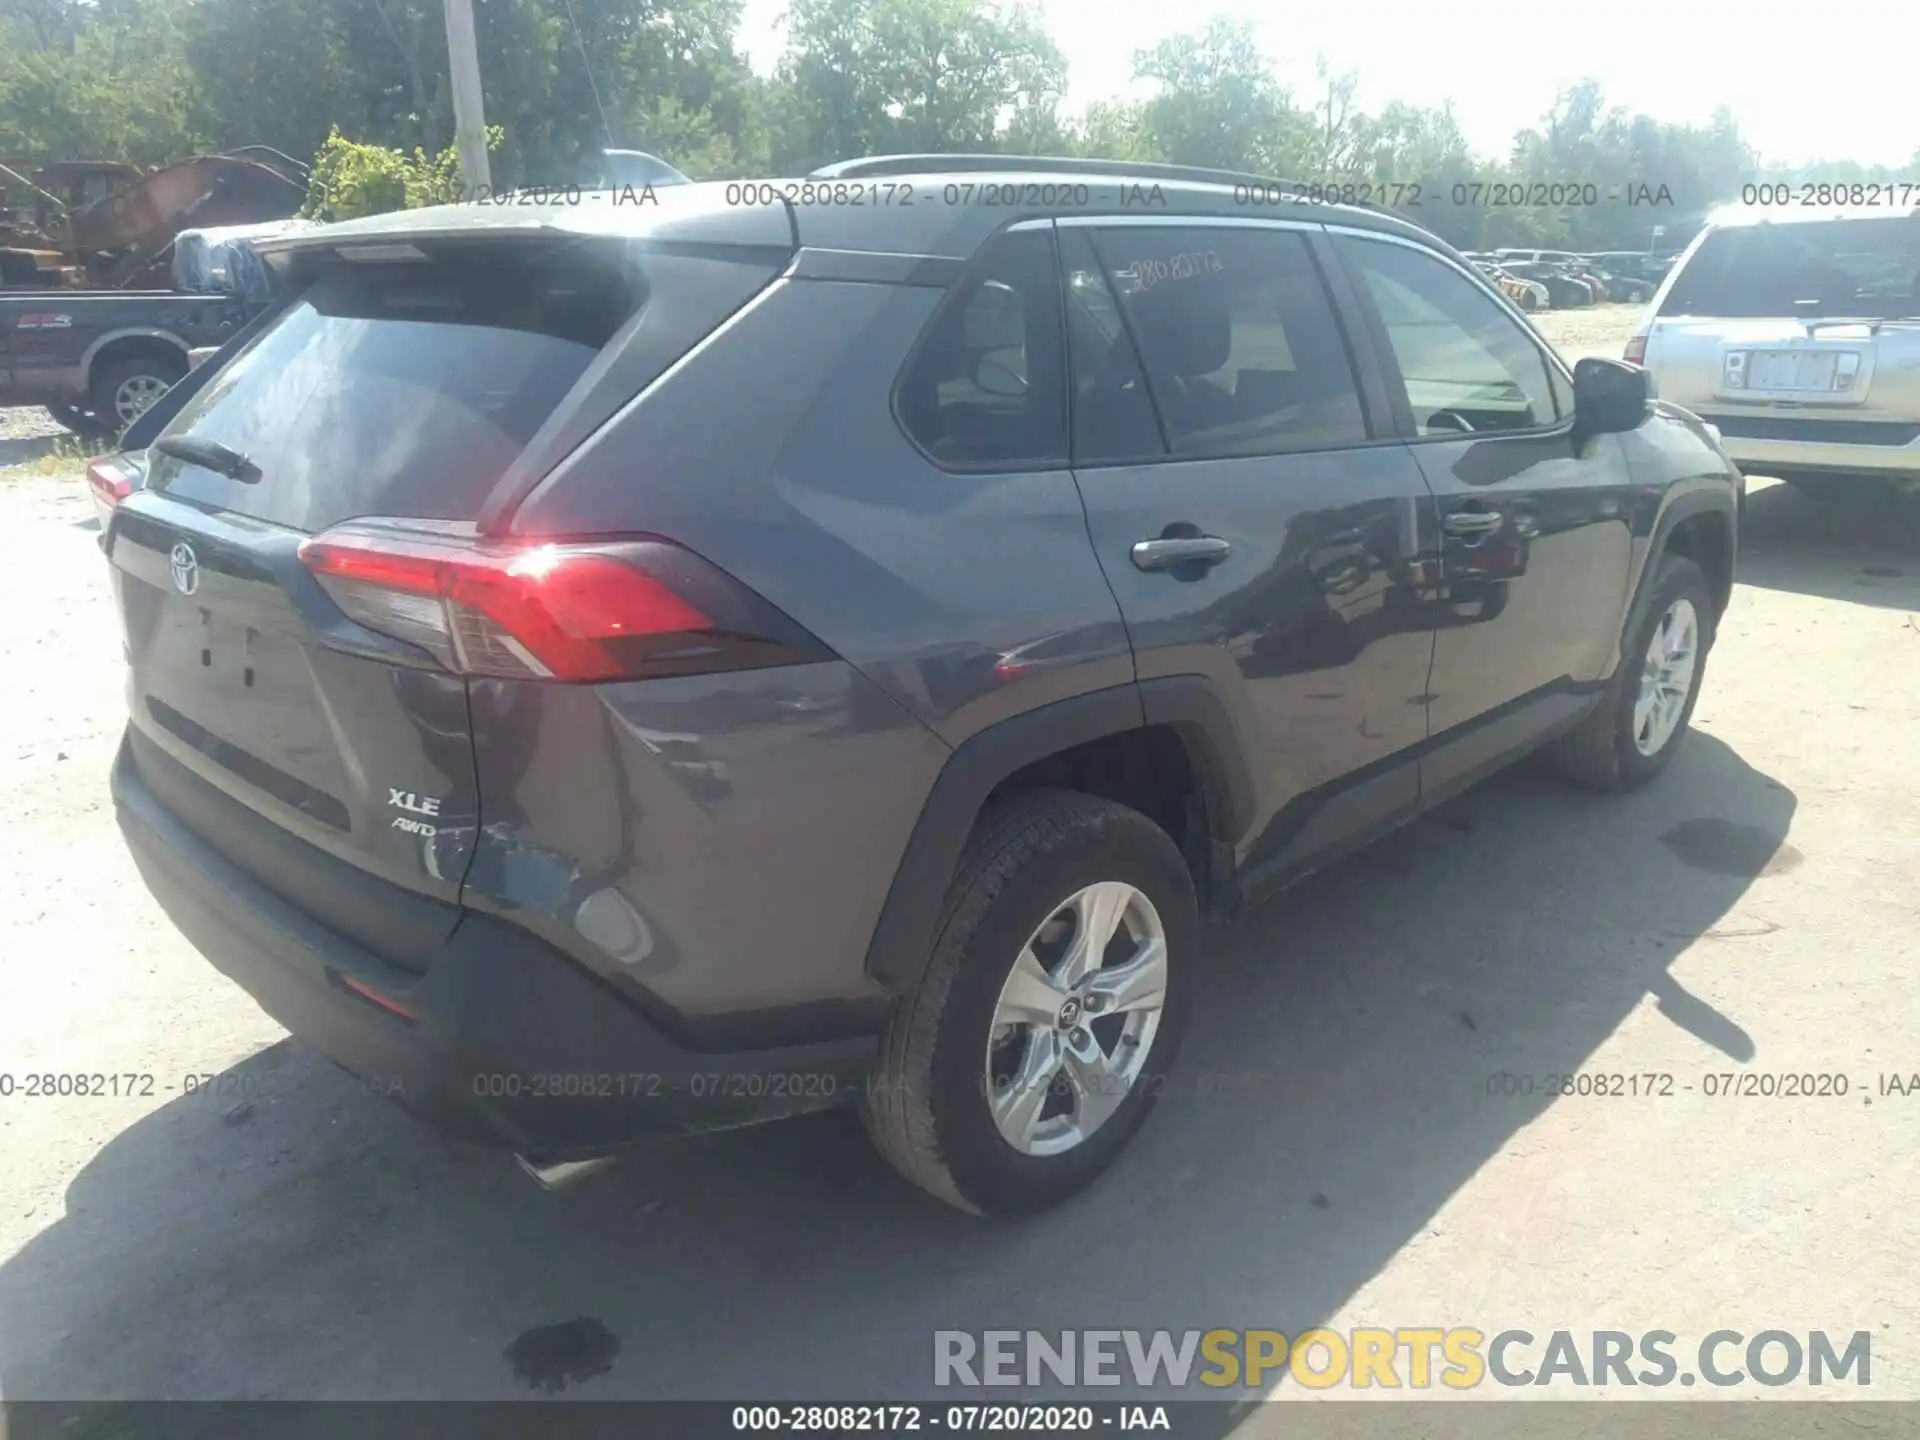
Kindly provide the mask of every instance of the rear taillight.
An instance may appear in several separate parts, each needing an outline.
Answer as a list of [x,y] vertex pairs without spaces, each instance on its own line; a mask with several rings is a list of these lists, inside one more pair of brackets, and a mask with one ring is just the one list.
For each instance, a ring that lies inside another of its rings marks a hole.
[[1643,334],[1631,336],[1626,343],[1623,358],[1628,362],[1635,364],[1644,365],[1647,343],[1647,337]]
[[114,454],[95,457],[89,460],[86,467],[86,478],[94,500],[102,515],[103,519],[141,483],[141,472],[125,455]]
[[351,521],[301,544],[298,555],[344,613],[367,629],[420,646],[449,670],[476,676],[590,682],[766,667],[824,658],[818,642],[766,601],[678,545],[655,539],[577,544],[491,541],[407,522]]

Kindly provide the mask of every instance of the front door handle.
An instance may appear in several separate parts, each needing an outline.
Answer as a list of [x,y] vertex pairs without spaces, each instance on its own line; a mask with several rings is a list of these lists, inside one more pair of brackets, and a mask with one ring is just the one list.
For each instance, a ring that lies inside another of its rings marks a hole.
[[1451,535],[1465,537],[1481,537],[1499,529],[1506,522],[1501,514],[1495,511],[1464,510],[1448,513],[1442,522],[1444,530]]
[[1216,537],[1201,535],[1180,537],[1165,537],[1139,541],[1132,546],[1131,557],[1135,566],[1143,571],[1161,571],[1188,564],[1215,565],[1227,559],[1231,552],[1230,541]]

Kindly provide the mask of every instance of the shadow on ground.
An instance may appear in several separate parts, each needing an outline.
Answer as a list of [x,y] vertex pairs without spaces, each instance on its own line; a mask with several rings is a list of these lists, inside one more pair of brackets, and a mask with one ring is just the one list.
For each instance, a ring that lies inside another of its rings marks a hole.
[[1920,612],[1920,496],[1849,505],[1818,502],[1782,483],[1762,482],[1752,487],[1742,525],[1738,577],[1742,584],[1880,607]]
[[0,1392],[9,1398],[511,1397],[557,1391],[589,1397],[924,1399],[931,1395],[934,1329],[1303,1326],[1329,1316],[1430,1222],[1437,1208],[1549,1103],[1544,1097],[1489,1097],[1489,1075],[1573,1071],[1648,997],[1698,1043],[1701,1066],[1763,1054],[1743,1015],[1716,1012],[1668,974],[1676,955],[1706,934],[1739,932],[1741,897],[1798,858],[1785,842],[1796,799],[1710,735],[1693,734],[1660,784],[1624,799],[1584,794],[1532,769],[1512,771],[1217,935],[1177,1086],[1115,1172],[1066,1209],[1022,1223],[980,1222],[943,1209],[886,1173],[848,1117],[830,1116],[663,1146],[558,1196],[541,1193],[504,1158],[452,1149],[299,1045],[280,1043],[232,1070],[220,1094],[173,1101],[104,1146],[68,1188],[65,1211],[0,1271]]

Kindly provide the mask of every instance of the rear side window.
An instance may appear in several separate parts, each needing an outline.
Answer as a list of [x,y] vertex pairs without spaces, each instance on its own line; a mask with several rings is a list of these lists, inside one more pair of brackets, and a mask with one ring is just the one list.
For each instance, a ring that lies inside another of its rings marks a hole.
[[991,241],[974,271],[946,301],[901,378],[898,394],[899,417],[911,437],[940,465],[955,468],[997,468],[1065,463],[1067,452],[1060,286],[1050,230],[1004,234]]
[[1076,464],[1163,458],[1166,447],[1134,346],[1127,332],[1118,301],[1084,230],[1069,228],[1058,231],[1066,277],[1066,308],[1072,388],[1073,453]]
[[1762,318],[1807,315],[1890,319],[1920,317],[1920,215],[1730,226],[1710,231],[1676,277],[1658,313],[1716,318]]
[[1366,423],[1343,336],[1305,238],[1296,232],[1247,228],[1115,227],[1094,232],[1094,244],[1137,346],[1156,410],[1174,455],[1188,458],[1257,455],[1331,448],[1367,440]]
[[155,454],[150,483],[182,498],[309,532],[364,514],[472,520],[499,479],[611,337],[646,301],[646,282],[632,249],[618,242],[570,239],[532,243],[498,240],[425,246],[427,260],[329,263],[277,320],[184,406],[166,433],[214,441],[246,457],[259,477],[247,484],[179,459]]

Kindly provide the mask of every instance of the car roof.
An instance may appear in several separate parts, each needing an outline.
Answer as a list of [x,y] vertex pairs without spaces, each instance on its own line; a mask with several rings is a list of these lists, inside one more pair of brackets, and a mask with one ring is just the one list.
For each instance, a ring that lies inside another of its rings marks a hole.
[[1920,204],[1906,209],[1870,205],[1817,207],[1750,205],[1734,203],[1716,208],[1709,214],[1708,225],[1717,228],[1747,227],[1766,223],[1797,224],[1839,220],[1876,219],[1894,221],[1911,220],[1920,215]]
[[[263,242],[256,248],[270,257],[342,246],[486,235],[598,235],[664,242],[770,246],[966,259],[990,234],[1019,219],[1060,215],[1239,217],[1317,221],[1412,239],[1449,254],[1452,248],[1429,231],[1386,210],[1311,200],[1311,187],[1263,177],[1185,167],[1052,157],[962,156],[880,156],[827,167],[809,176],[602,190],[532,190],[513,203],[462,203],[362,217]],[[850,204],[846,196],[858,188],[869,203]]]
[[[817,170],[800,183],[826,187],[809,205],[804,188],[794,206],[802,244],[828,248],[892,250],[947,257],[968,257],[989,233],[1018,218],[1078,214],[1132,217],[1160,215],[1225,216],[1318,221],[1415,239],[1447,252],[1452,249],[1429,231],[1382,208],[1313,200],[1313,186],[1267,176],[1203,168],[1070,157],[970,155],[895,155],[841,162]],[[870,187],[876,206],[848,206],[831,187],[840,184]],[[899,203],[910,192],[912,204]]]

